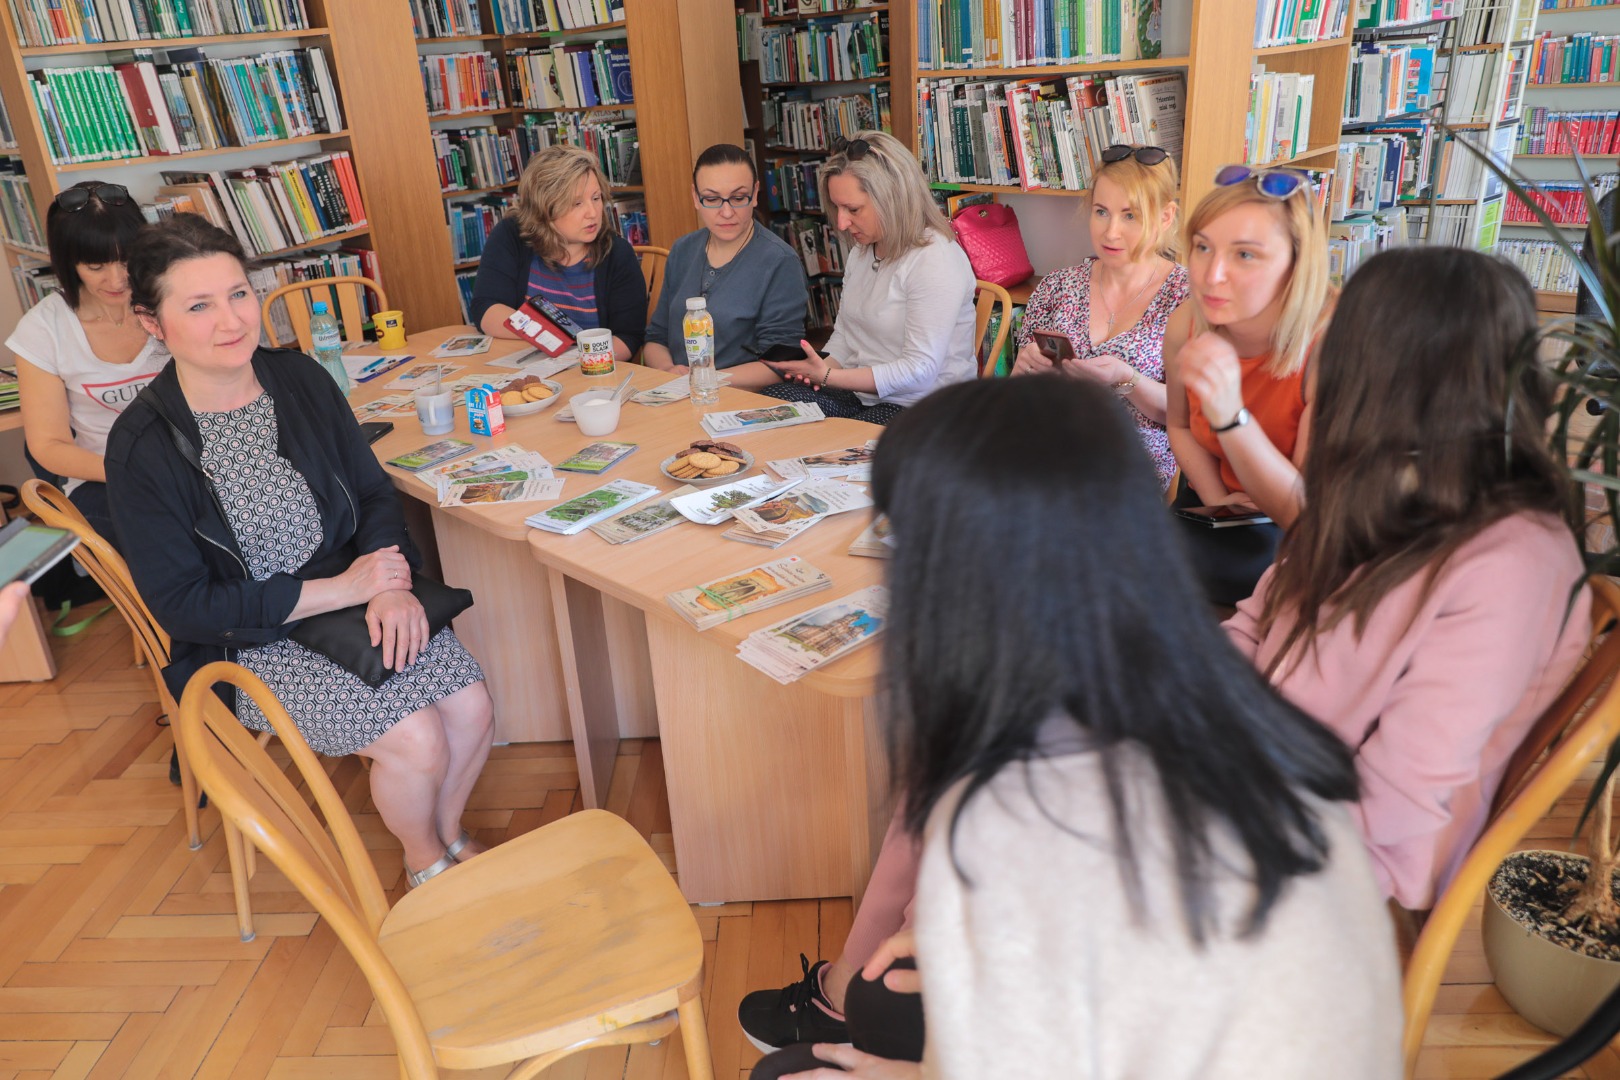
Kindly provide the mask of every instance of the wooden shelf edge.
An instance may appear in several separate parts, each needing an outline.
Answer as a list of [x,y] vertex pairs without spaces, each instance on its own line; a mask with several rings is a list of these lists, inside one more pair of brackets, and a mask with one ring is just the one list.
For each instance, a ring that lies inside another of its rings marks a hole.
[[441,199],[448,200],[459,198],[476,197],[513,190],[518,183],[514,181],[506,184],[489,187],[470,189],[462,189],[448,190],[441,192]]
[[1147,60],[1118,61],[1065,65],[1054,65],[1008,68],[919,69],[915,73],[919,79],[937,79],[967,77],[974,78],[1044,78],[1062,75],[1164,68],[1182,68],[1191,66],[1191,56],[1173,56]]
[[513,112],[509,107],[502,106],[494,109],[471,110],[457,113],[428,113],[429,122],[452,121],[494,116]]
[[477,267],[482,259],[473,259],[453,263],[453,270],[458,271]]
[[417,37],[416,41],[418,45],[488,41],[500,41],[503,35],[495,34],[478,34],[476,35],[462,35],[435,37]]
[[1576,304],[1576,292],[1536,290],[1537,306],[1538,310],[1547,312],[1574,313]]
[[1089,189],[1062,189],[1050,188],[1028,189],[1015,185],[1006,186],[942,181],[930,181],[930,189],[951,192],[984,192],[1014,195],[1057,196],[1076,197],[1089,195]]
[[1596,89],[1604,89],[1612,91],[1620,90],[1620,83],[1612,81],[1608,82],[1563,82],[1541,83],[1527,82],[1525,87],[1526,91],[1541,90]]
[[334,243],[341,243],[369,235],[371,229],[368,224],[344,232],[322,237],[299,244],[276,250],[254,257],[255,261],[263,259],[273,259]]
[[559,107],[515,106],[501,111],[512,113],[539,113],[598,112],[634,110],[636,106],[634,102],[617,105],[604,105],[581,107]]
[[1275,55],[1281,55],[1347,46],[1353,42],[1348,33],[1335,38],[1302,43],[1294,43],[1272,46],[1258,47],[1254,48],[1254,55],[1258,58]]
[[185,48],[202,45],[330,37],[330,32],[322,27],[308,29],[261,32],[245,34],[210,35],[186,37],[141,39],[136,40],[50,46],[23,47],[18,50],[23,58],[141,49]]
[[52,167],[59,173],[115,168],[155,163],[160,164],[240,152],[253,152],[324,141],[350,138],[349,129],[342,129],[337,132],[316,134],[288,139],[260,142],[242,146],[226,146],[170,155],[151,155],[67,164],[56,164]]
[[541,31],[502,35],[496,35],[508,40],[534,40],[594,34],[614,30],[625,29],[627,23],[623,20],[557,31]]
[[861,16],[869,14],[889,11],[891,5],[887,3],[858,7],[833,11],[809,13],[803,12],[792,15],[772,16],[763,16],[762,25],[775,25],[807,22],[813,20],[851,16]]
[[878,74],[870,76],[839,80],[796,80],[772,82],[761,81],[761,89],[769,89],[775,87],[800,87],[863,85],[872,83],[889,81],[891,76],[887,74]]
[[1279,159],[1261,164],[1248,164],[1251,169],[1261,169],[1280,168],[1311,160],[1338,152],[1338,144],[1331,144],[1306,151],[1286,158]]

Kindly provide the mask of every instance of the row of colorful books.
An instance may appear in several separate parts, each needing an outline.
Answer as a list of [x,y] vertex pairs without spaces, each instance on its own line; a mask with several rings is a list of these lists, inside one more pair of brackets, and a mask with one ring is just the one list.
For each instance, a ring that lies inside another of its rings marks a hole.
[[515,195],[486,196],[475,202],[456,202],[446,205],[454,261],[458,263],[481,258],[488,237],[493,228],[505,215],[515,200]]
[[1252,164],[1267,163],[1290,159],[1308,151],[1312,112],[1315,75],[1290,72],[1269,72],[1261,65],[1251,74],[1249,107],[1245,129],[1245,161]]
[[1528,36],[1528,28],[1516,15],[1519,5],[1515,3],[1464,3],[1456,12],[1456,45],[1463,47],[1504,42]]
[[491,127],[474,129],[433,129],[432,136],[442,190],[446,192],[490,188],[515,183],[521,168],[513,134]]
[[819,214],[821,208],[817,177],[819,161],[778,161],[768,166],[762,178],[766,207],[775,212],[789,211]]
[[[1347,155],[1366,157],[1372,154],[1370,147],[1379,142],[1399,144],[1398,170],[1391,170],[1398,199],[1414,199],[1426,196],[1432,184],[1434,154],[1438,131],[1429,117],[1409,117],[1361,126],[1355,133],[1348,132],[1341,136],[1334,189],[1336,200],[1349,198],[1342,186],[1350,181],[1346,170],[1350,165]],[[1375,174],[1384,177],[1387,162],[1380,160]],[[1361,205],[1360,211],[1378,208]]]
[[[297,282],[344,276],[364,276],[382,284],[383,278],[375,252],[368,249],[340,248],[335,250],[312,252],[293,257],[257,263],[248,273],[249,283],[262,305],[264,299],[277,288]],[[278,304],[272,308],[264,339],[268,345],[270,331],[274,331],[276,340],[287,341],[296,337],[284,304]],[[376,313],[376,298],[368,291],[363,290],[362,301],[366,318]],[[356,341],[359,337],[359,328],[346,328]]]
[[1538,106],[1527,109],[1522,119],[1516,153],[1534,155],[1569,155],[1578,152],[1584,155],[1620,155],[1620,111],[1555,111]]
[[561,144],[581,146],[595,154],[611,186],[627,186],[641,183],[638,133],[634,119],[625,115],[560,113],[542,117],[529,115],[514,128],[436,129],[433,134],[442,190],[447,192],[498,187],[514,184],[531,155],[548,146]]
[[1329,227],[1328,248],[1329,279],[1334,285],[1341,286],[1361,263],[1380,251],[1407,243],[1407,214],[1405,209],[1397,207],[1346,221],[1332,222]]
[[319,47],[228,59],[206,59],[195,49],[173,49],[160,61],[142,49],[130,62],[70,68],[49,68],[30,73],[26,83],[34,99],[54,162],[63,164],[168,155],[227,146],[241,146],[339,131],[343,127],[338,96],[323,52]]
[[[1589,219],[1585,188],[1579,181],[1538,181],[1526,192],[1557,224],[1585,226]],[[1516,196],[1509,195],[1503,219],[1508,222],[1534,224],[1539,223],[1532,210]],[[1620,174],[1610,173],[1592,177],[1592,190],[1599,199],[1620,185]]]
[[890,92],[887,85],[875,83],[863,93],[811,98],[811,87],[772,91],[765,96],[763,103],[764,126],[772,146],[812,151],[827,151],[835,138],[849,138],[861,130],[888,130],[890,126]]
[[766,0],[765,14],[775,17],[808,16],[856,11],[886,2],[886,0]]
[[886,19],[883,15],[874,14],[864,18],[812,22],[802,25],[777,24],[764,26],[761,32],[760,76],[763,83],[814,81],[841,81],[886,77]]
[[191,206],[181,208],[196,212],[235,234],[251,256],[264,255],[366,227],[368,220],[349,151],[334,152],[244,169],[206,172],[163,172],[160,195],[189,198]]
[[1620,34],[1598,34],[1582,32],[1556,37],[1545,31],[1535,39],[1532,48],[1528,80],[1533,85],[1612,83],[1620,79],[1620,67],[1617,63],[1617,52],[1620,48]]
[[651,244],[651,239],[645,200],[639,197],[609,199],[604,206],[607,223],[633,246],[644,246]]
[[268,32],[310,27],[303,0],[9,0],[11,15],[23,45],[33,47]]
[[497,33],[510,35],[581,29],[626,19],[624,0],[491,0],[491,11]]
[[419,38],[430,38],[477,35],[483,33],[479,6],[476,0],[409,0],[415,36]]
[[1162,51],[1162,0],[917,0],[918,65],[926,70],[1065,65],[1158,58]]
[[1434,73],[1438,50],[1432,39],[1419,38],[1360,43],[1351,56],[1343,115],[1344,124],[1357,124],[1376,121],[1429,108],[1435,101]]
[[623,41],[602,40],[592,43],[561,44],[545,48],[520,48],[509,51],[506,60],[507,80],[516,106],[530,108],[578,108],[632,104],[634,97],[628,47]]
[[842,277],[820,277],[812,279],[809,284],[808,306],[806,320],[807,328],[826,328],[834,325],[841,305],[842,285]]
[[930,180],[948,183],[980,183],[1038,189],[1081,190],[1088,188],[1104,148],[1117,143],[1159,146],[1179,159],[1185,111],[1185,80],[1182,72],[1152,72],[1117,76],[1071,76],[1061,81],[1015,80],[1010,81],[930,80],[918,84],[919,156]]
[[1517,49],[1505,52],[1486,52],[1459,53],[1450,57],[1443,106],[1444,119],[1450,124],[1490,122],[1493,115],[1499,120],[1506,120],[1513,105],[1511,95],[1505,95],[1501,110],[1494,109],[1500,66],[1505,56],[1508,66],[1507,85],[1513,86],[1517,67],[1522,55]]
[[1343,37],[1351,6],[1350,0],[1260,0],[1257,4],[1254,45],[1258,48],[1307,43]]
[[[1575,260],[1556,242],[1542,240],[1501,240],[1494,253],[1516,264],[1525,274],[1535,289],[1543,291],[1574,292],[1580,283]],[[1575,237],[1573,245],[1578,252],[1583,248],[1581,241]]]
[[1441,199],[1458,199],[1493,198],[1503,190],[1503,184],[1496,174],[1485,167],[1483,160],[1464,143],[1486,148],[1495,160],[1506,161],[1511,158],[1515,136],[1514,128],[1504,127],[1493,132],[1467,131],[1446,135],[1439,145],[1435,174],[1435,196]]
[[770,227],[802,257],[807,276],[812,277],[827,274],[842,274],[845,268],[846,254],[843,241],[836,230],[825,219],[817,217],[796,217],[786,221],[773,222]]
[[449,115],[501,109],[505,104],[497,60],[490,52],[462,52],[425,54],[418,57],[423,90],[430,116]]
[[8,159],[0,163],[0,233],[9,244],[43,254],[46,250],[45,234],[40,222],[28,179],[19,159]]
[[1397,206],[1404,192],[1413,185],[1414,179],[1408,172],[1408,142],[1399,135],[1384,136],[1369,135],[1340,139],[1329,215],[1333,221],[1341,221],[1356,215],[1364,215]]
[[17,143],[15,130],[10,117],[9,112],[3,100],[0,100],[0,149],[17,149]]
[[1429,22],[1453,17],[1457,12],[1458,0],[1359,0],[1356,6],[1355,29],[1374,29]]

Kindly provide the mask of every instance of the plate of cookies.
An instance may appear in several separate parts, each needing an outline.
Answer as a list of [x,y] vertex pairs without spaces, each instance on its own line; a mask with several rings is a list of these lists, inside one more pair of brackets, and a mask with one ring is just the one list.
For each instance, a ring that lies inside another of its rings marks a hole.
[[754,459],[752,455],[731,443],[712,440],[699,440],[663,461],[660,466],[663,473],[670,479],[697,487],[706,487],[730,482],[739,478],[753,467]]
[[509,416],[524,416],[544,410],[560,400],[562,387],[558,382],[529,375],[508,382],[501,390],[501,401],[504,413]]

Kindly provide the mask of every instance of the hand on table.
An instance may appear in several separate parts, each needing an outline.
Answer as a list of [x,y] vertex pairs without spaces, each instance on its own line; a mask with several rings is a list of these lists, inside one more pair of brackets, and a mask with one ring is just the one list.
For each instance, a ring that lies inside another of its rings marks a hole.
[[1241,364],[1235,348],[1223,337],[1213,332],[1205,332],[1187,342],[1176,356],[1185,387],[1198,397],[1203,415],[1213,428],[1228,425],[1243,407]]
[[395,591],[381,592],[367,604],[366,619],[372,646],[382,646],[384,668],[397,672],[414,663],[429,639],[429,627],[423,606],[409,591]]

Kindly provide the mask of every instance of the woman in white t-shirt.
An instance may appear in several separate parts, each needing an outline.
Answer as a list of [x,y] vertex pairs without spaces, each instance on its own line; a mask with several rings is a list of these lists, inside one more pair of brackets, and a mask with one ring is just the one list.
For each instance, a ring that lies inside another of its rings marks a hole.
[[139,206],[124,186],[87,180],[61,192],[49,207],[46,225],[51,264],[61,288],[26,312],[5,345],[15,355],[27,448],[38,467],[61,478],[68,495],[97,531],[115,543],[107,505],[103,459],[107,434],[120,413],[168,361],[168,353],[132,315],[125,258],[135,234],[144,222]]

